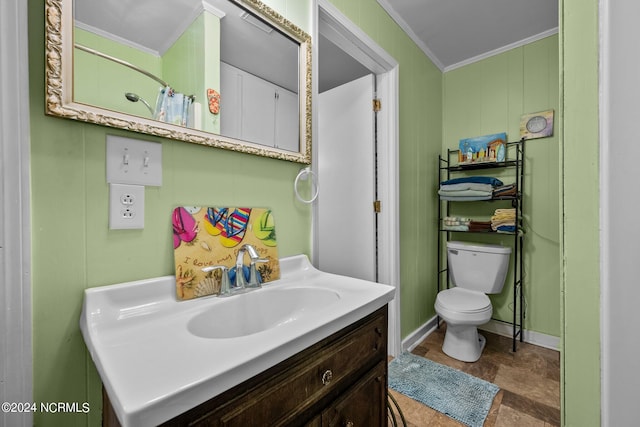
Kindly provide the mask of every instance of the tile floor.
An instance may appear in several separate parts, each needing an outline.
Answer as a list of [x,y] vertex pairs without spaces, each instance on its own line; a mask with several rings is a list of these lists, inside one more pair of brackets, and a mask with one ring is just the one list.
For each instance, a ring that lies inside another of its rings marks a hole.
[[[487,339],[487,344],[479,361],[472,363],[466,363],[451,358],[443,353],[441,348],[446,327],[443,323],[440,329],[431,334],[411,352],[491,382],[500,387],[484,425],[486,427],[541,427],[560,426],[560,357],[559,352],[529,344],[518,342],[517,351],[512,353],[512,339],[487,332],[481,332]],[[442,427],[464,427],[464,425],[424,405],[394,391],[390,390],[400,406],[409,427],[437,426]]]

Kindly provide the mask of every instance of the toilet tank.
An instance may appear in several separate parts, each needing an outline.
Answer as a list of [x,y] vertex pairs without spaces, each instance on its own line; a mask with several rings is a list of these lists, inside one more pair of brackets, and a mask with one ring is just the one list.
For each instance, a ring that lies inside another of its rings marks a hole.
[[449,241],[447,245],[447,255],[450,278],[455,286],[481,292],[487,294],[496,294],[501,292],[503,287],[508,270],[511,248],[498,245],[492,245],[477,243]]

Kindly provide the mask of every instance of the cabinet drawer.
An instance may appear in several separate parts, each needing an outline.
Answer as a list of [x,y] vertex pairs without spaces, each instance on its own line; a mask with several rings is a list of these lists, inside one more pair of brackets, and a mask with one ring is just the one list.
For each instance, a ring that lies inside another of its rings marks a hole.
[[252,391],[250,395],[245,396],[243,404],[220,417],[220,425],[232,427],[252,425],[258,421],[262,425],[276,426],[289,424],[299,415],[320,401],[333,399],[343,391],[360,375],[368,370],[380,360],[386,360],[386,337],[384,333],[386,318],[378,316],[364,325],[317,352],[307,360],[277,375]]

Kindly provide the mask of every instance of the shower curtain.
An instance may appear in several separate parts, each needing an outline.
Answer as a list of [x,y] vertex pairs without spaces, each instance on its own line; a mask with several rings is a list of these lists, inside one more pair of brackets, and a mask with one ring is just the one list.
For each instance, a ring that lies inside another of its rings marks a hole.
[[167,85],[166,87],[160,88],[155,107],[154,119],[165,122],[183,126],[191,127],[193,126],[191,114],[193,101],[193,97],[177,92]]

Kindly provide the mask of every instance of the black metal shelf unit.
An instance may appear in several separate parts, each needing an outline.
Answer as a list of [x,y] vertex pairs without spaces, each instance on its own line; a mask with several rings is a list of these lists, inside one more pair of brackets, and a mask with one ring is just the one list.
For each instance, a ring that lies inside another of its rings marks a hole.
[[[523,341],[523,323],[525,315],[523,269],[523,251],[524,239],[522,209],[523,204],[525,139],[519,141],[507,143],[507,149],[508,157],[515,155],[515,159],[496,162],[457,164],[459,150],[447,150],[446,156],[438,155],[438,183],[451,179],[451,172],[457,172],[461,173],[480,170],[514,168],[515,196],[505,196],[482,201],[458,201],[439,200],[438,204],[437,262],[437,277],[438,293],[442,288],[442,277],[445,276],[445,286],[449,288],[449,274],[447,266],[446,254],[443,258],[443,243],[449,241],[452,233],[466,233],[480,235],[512,235],[514,240],[512,263],[513,273],[513,322],[508,322],[498,319],[494,320],[512,324],[512,335],[513,349],[515,353],[517,340]],[[516,213],[516,230],[512,233],[461,231],[448,230],[442,227],[444,218],[449,216],[450,207],[451,203],[484,203],[503,200],[510,201]]]

